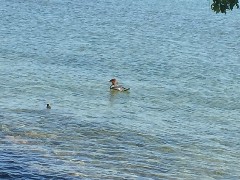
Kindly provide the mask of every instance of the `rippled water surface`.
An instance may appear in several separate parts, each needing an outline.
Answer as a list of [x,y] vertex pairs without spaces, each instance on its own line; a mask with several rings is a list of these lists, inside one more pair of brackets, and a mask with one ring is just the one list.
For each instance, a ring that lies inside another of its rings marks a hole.
[[[240,159],[240,59],[239,52],[240,42],[239,9],[224,15],[212,13],[209,1],[149,0],[109,0],[105,1],[97,0],[82,1],[78,0],[2,0],[0,8],[0,154],[0,179],[174,179],[240,179],[239,163]],[[109,92],[109,79],[116,77],[121,84],[132,89],[127,93]],[[46,103],[51,103],[52,109],[46,109]]]

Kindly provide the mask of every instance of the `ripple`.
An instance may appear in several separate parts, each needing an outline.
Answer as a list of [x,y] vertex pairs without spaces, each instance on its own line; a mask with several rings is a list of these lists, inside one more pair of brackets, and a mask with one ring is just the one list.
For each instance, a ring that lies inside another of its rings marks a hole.
[[[239,34],[238,22],[240,14],[233,11],[225,16],[217,15],[208,10],[210,4],[197,1],[158,1],[154,0],[130,1],[93,1],[64,0],[60,1],[2,1],[0,9],[0,36],[1,40],[0,55],[0,165],[1,169],[0,178],[13,179],[240,179],[239,164],[239,114],[239,54],[238,50]],[[108,79],[117,78],[121,84],[132,89],[129,93],[110,93]],[[52,109],[46,110],[46,103],[51,103]]]

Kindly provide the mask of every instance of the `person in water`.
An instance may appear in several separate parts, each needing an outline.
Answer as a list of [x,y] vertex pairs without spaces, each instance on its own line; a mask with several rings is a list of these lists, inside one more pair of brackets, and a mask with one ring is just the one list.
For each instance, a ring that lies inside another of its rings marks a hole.
[[116,79],[112,79],[108,82],[111,82],[113,84],[110,86],[110,90],[122,91],[126,91],[130,89],[131,88],[126,88],[120,85],[118,85],[118,83]]
[[48,103],[46,108],[48,109],[51,109],[50,103],[49,105]]

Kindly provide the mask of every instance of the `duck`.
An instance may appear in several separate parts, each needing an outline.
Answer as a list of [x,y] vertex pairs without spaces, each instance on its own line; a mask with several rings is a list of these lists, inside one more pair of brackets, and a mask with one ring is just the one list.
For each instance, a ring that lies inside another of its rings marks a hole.
[[47,104],[46,108],[48,109],[52,109],[51,108],[50,104]]
[[118,83],[116,79],[114,78],[115,79],[110,79],[112,80],[108,81],[112,83],[110,87],[110,90],[121,91],[121,92],[126,91],[127,91],[131,88],[126,88],[120,85],[118,85]]

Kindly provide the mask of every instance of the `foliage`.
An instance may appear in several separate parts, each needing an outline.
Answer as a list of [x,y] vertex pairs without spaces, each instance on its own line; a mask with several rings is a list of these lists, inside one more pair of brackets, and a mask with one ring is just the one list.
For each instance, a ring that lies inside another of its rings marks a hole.
[[219,13],[225,13],[225,15],[227,10],[232,10],[236,5],[236,8],[239,8],[239,4],[238,0],[213,0],[213,2],[211,6],[211,8],[214,12]]

